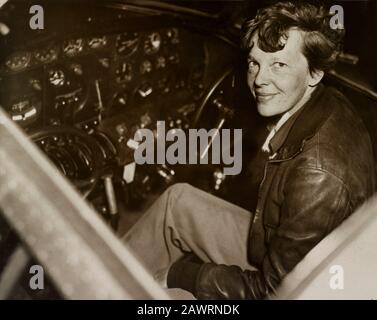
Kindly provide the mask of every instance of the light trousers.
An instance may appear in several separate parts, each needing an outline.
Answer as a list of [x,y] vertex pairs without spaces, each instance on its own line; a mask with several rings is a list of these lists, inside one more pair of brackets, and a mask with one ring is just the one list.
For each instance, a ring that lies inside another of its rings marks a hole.
[[155,202],[123,238],[124,243],[157,280],[161,280],[167,273],[171,265],[186,253],[193,253],[204,262],[212,262],[217,264],[236,265],[244,269],[254,269],[249,263],[247,257],[248,237],[251,220],[251,212],[184,183],[179,183],[168,188]]

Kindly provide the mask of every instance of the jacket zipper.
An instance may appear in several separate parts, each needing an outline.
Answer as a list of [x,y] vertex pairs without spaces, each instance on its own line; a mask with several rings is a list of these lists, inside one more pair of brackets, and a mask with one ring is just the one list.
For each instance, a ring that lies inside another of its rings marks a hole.
[[259,208],[259,204],[261,189],[265,180],[266,177],[268,164],[271,162],[269,161],[267,161],[264,167],[264,172],[263,177],[259,186],[258,191],[257,204],[255,212],[250,230],[250,237],[251,237],[253,230],[254,225],[256,220],[259,215],[260,211]]

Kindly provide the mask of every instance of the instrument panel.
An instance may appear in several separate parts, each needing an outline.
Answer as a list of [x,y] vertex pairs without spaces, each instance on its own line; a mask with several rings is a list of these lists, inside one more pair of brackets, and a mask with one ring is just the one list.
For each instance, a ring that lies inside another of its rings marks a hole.
[[94,11],[77,10],[72,21],[68,15],[64,17],[65,29],[63,33],[57,21],[52,29],[35,38],[31,37],[24,42],[8,42],[0,62],[0,106],[7,111],[12,120],[17,123],[100,213],[106,216],[110,209],[107,198],[109,178],[117,193],[127,192],[122,198],[128,204],[141,203],[140,199],[148,194],[149,190],[161,183],[168,183],[171,172],[168,168],[143,166],[136,171],[133,183],[124,178],[124,171],[133,161],[135,146],[132,142],[138,129],[148,128],[155,132],[158,121],[165,121],[167,129],[174,128],[189,129],[208,91],[219,76],[228,68],[238,51],[232,51],[227,43],[195,28],[196,24],[189,26],[177,19],[164,17],[136,15],[125,11]]
[[130,31],[84,37],[71,37],[58,41],[50,41],[33,49],[17,51],[10,54],[0,68],[4,84],[2,88],[1,103],[13,119],[26,129],[51,125],[84,123],[113,116],[117,113],[129,112],[139,120],[146,114],[145,107],[153,102],[154,107],[150,113],[160,114],[163,102],[171,100],[173,104],[178,96],[184,103],[186,97],[199,97],[205,70],[205,49],[203,43],[184,30],[174,27],[167,27],[152,30]]
[[60,43],[48,43],[40,48],[28,51],[18,51],[13,53],[7,57],[4,64],[0,67],[0,71],[6,74],[19,72],[61,59],[73,57],[83,54],[94,54],[96,50],[105,49],[115,49],[117,54],[122,57],[127,57],[137,52],[150,56],[158,53],[171,45],[178,45],[180,41],[179,32],[178,28],[167,28],[162,30],[147,32],[125,32],[114,35],[105,35],[83,38],[80,37],[67,39]]

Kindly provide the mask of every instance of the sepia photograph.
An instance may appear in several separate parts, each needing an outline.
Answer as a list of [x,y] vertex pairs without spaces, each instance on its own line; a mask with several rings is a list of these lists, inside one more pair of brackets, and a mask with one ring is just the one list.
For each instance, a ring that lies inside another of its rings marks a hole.
[[[0,300],[138,300],[136,316],[174,317],[180,315],[240,315],[236,300],[377,300],[377,12],[377,1],[373,0],[194,0],[0,0]],[[168,304],[154,305],[151,301],[185,300],[185,304],[175,308]],[[206,301],[233,300],[225,304]]]

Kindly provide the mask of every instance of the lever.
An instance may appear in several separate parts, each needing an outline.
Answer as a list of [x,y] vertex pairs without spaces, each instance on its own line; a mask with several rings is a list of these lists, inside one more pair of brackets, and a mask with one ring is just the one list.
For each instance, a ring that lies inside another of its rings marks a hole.
[[201,159],[203,159],[207,154],[213,142],[219,134],[221,129],[223,126],[227,118],[232,118],[234,114],[233,110],[227,106],[222,97],[218,97],[213,100],[213,104],[218,108],[220,114],[220,118],[217,124],[215,129],[215,133],[211,136],[210,141],[201,155]]
[[102,100],[102,96],[99,83],[99,80],[95,80],[95,85],[97,97],[98,102],[99,114],[99,120],[101,123],[102,119],[102,114],[104,110],[103,102]]
[[105,191],[109,209],[110,219],[110,223],[111,227],[115,230],[117,230],[119,221],[119,217],[117,205],[115,192],[114,190],[113,179],[112,175],[107,175],[103,177],[104,181]]

